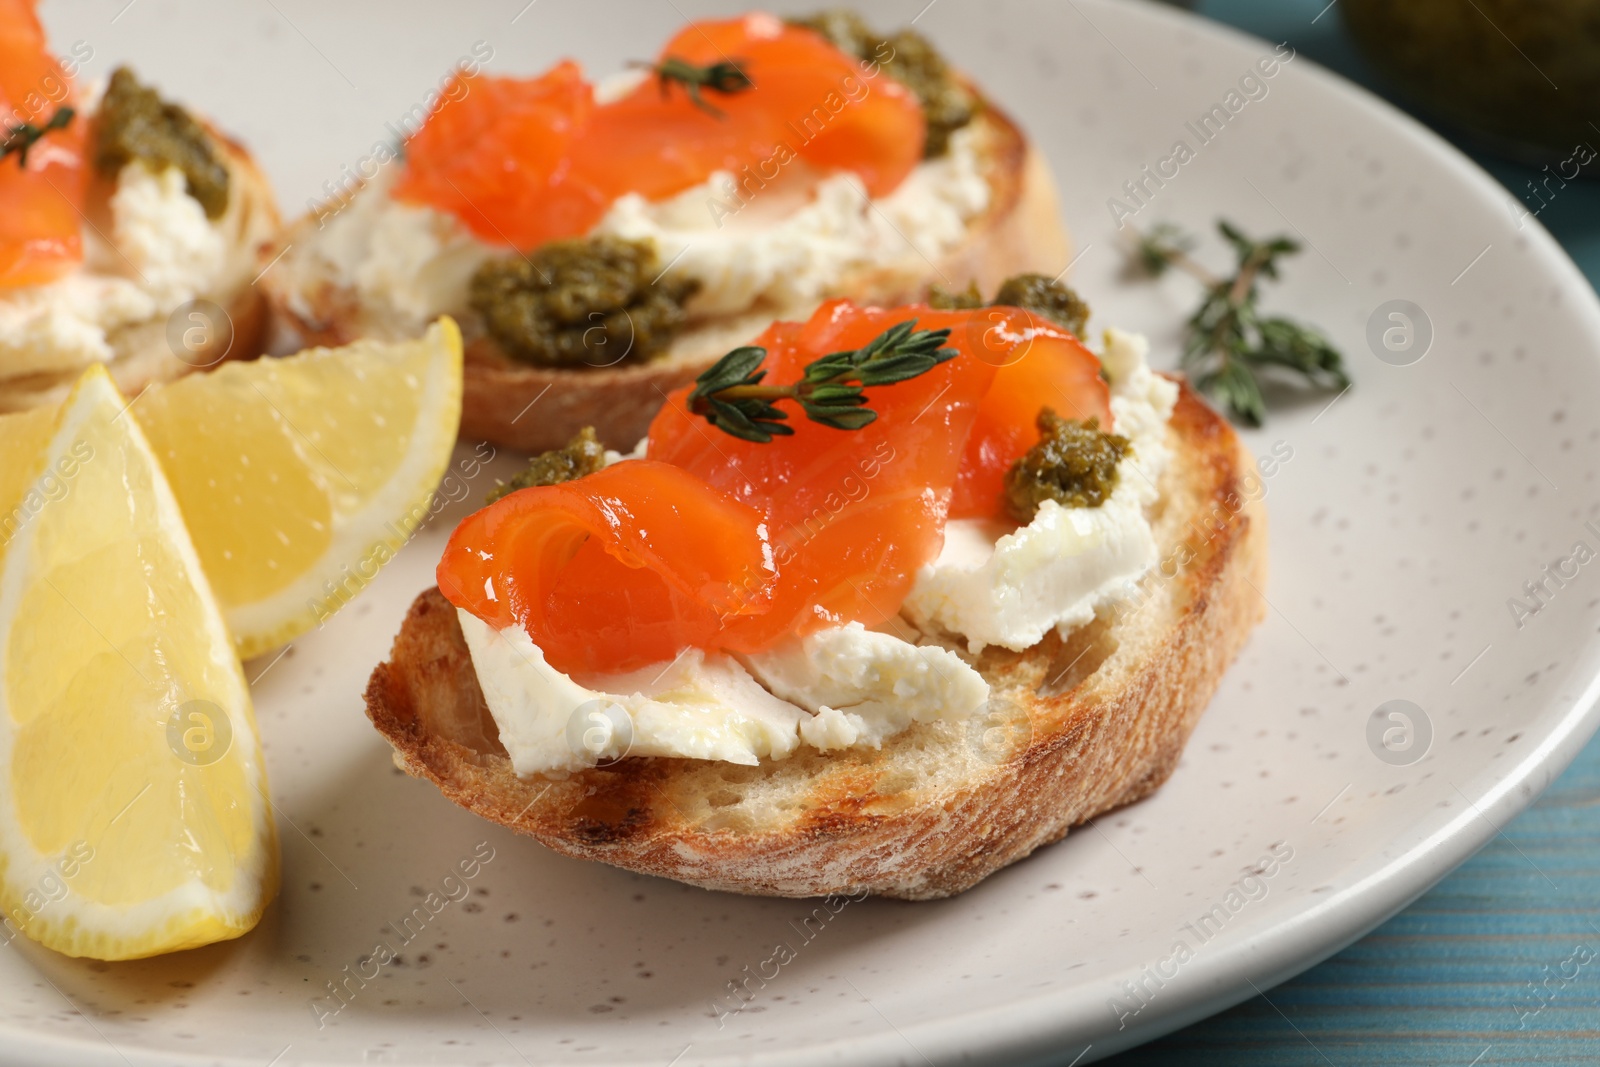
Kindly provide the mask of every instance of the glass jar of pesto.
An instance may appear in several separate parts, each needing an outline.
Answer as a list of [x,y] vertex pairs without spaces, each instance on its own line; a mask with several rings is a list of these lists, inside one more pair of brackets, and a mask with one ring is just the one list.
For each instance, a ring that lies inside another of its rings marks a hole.
[[1600,0],[1342,0],[1339,6],[1354,38],[1375,66],[1424,111],[1478,139],[1488,149],[1531,164],[1553,166],[1565,177],[1600,174]]

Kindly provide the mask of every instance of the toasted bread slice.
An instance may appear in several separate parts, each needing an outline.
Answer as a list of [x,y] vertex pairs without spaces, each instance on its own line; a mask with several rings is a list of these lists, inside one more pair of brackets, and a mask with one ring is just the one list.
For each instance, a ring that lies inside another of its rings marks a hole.
[[[508,357],[468,309],[449,309],[461,324],[467,346],[461,435],[528,451],[558,448],[583,426],[593,426],[606,445],[626,451],[643,436],[667,392],[690,381],[733,347],[746,343],[774,320],[806,321],[818,305],[805,303],[786,306],[762,305],[740,314],[701,319],[690,324],[665,354],[649,361],[578,370],[534,367]],[[833,291],[863,304],[903,304],[923,299],[931,283],[959,289],[974,281],[987,293],[1012,274],[1034,271],[1055,274],[1068,262],[1069,244],[1059,216],[1054,180],[1047,163],[1007,115],[986,103],[977,120],[990,195],[988,208],[970,222],[963,242],[935,262],[918,263],[916,276],[882,270],[839,279]],[[313,344],[343,345],[383,325],[372,321],[352,290],[321,283],[307,291],[297,280],[292,265],[274,270],[264,281],[274,311]],[[283,236],[282,247],[307,246],[317,221],[309,215],[294,223]]]
[[[105,366],[122,392],[132,397],[149,385],[169,381],[196,370],[208,368],[226,359],[253,359],[263,352],[270,311],[262,291],[253,284],[262,248],[269,245],[279,232],[281,217],[268,178],[246,148],[208,122],[200,120],[227,161],[230,175],[229,204],[219,220],[228,244],[224,268],[201,296],[225,310],[232,328],[210,322],[204,343],[184,349],[181,356],[169,339],[167,315],[123,326],[107,336],[114,356]],[[62,402],[81,373],[81,366],[63,370],[0,378],[0,413]]]
[[375,669],[366,692],[367,712],[407,773],[432,780],[451,801],[566,854],[720,890],[791,897],[867,892],[906,899],[934,899],[957,893],[1101,813],[1147,796],[1167,778],[1227,667],[1265,611],[1266,525],[1252,462],[1229,425],[1184,385],[1167,431],[1173,455],[1151,518],[1162,561],[1144,583],[1140,599],[1062,638],[1054,634],[1023,653],[988,648],[974,664],[993,688],[986,715],[966,725],[919,724],[890,739],[881,750],[810,751],[754,767],[670,758],[631,759],[557,779],[515,775],[482,695],[454,608],[434,588],[415,600],[386,662]]

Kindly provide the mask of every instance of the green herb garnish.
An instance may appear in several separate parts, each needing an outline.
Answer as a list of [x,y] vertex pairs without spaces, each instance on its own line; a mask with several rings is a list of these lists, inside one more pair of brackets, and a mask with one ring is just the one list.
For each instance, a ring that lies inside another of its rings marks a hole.
[[43,126],[25,122],[18,126],[6,128],[6,136],[0,143],[0,161],[14,154],[18,157],[19,168],[25,168],[29,150],[48,133],[66,128],[75,116],[75,109],[61,106]]
[[1299,243],[1282,235],[1257,242],[1229,223],[1219,220],[1218,231],[1232,244],[1238,261],[1235,275],[1220,279],[1188,255],[1193,243],[1174,226],[1162,223],[1146,234],[1135,233],[1134,258],[1149,274],[1158,275],[1175,266],[1199,280],[1207,291],[1199,307],[1189,319],[1181,366],[1193,376],[1196,387],[1225,403],[1234,419],[1259,427],[1265,419],[1265,402],[1257,372],[1275,367],[1299,376],[1309,387],[1341,390],[1351,385],[1338,350],[1318,329],[1286,318],[1261,316],[1257,304],[1259,279],[1278,280],[1280,258],[1302,251]]
[[762,385],[766,371],[757,369],[768,353],[764,347],[746,346],[731,351],[696,379],[696,386],[689,396],[689,409],[732,436],[758,443],[769,443],[774,435],[792,435],[793,429],[784,423],[788,414],[774,405],[777,400],[794,400],[811,421],[839,430],[857,430],[877,419],[861,389],[866,387],[892,384],[913,378],[956,356],[956,350],[942,347],[951,332],[947,329],[917,331],[915,318],[892,326],[860,349],[826,354],[806,366],[801,381],[788,385]]
[[702,89],[728,95],[754,88],[754,83],[737,62],[727,61],[700,67],[676,56],[665,56],[658,65],[640,62],[634,65],[654,72],[664,98],[673,84],[681,85],[693,104],[716,118],[726,118],[725,113],[703,98]]

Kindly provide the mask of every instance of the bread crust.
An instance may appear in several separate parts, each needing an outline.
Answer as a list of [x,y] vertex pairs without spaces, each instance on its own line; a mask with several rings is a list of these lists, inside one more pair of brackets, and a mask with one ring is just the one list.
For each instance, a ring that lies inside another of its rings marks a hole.
[[[222,334],[180,359],[168,342],[166,317],[126,326],[111,339],[115,357],[105,365],[121,391],[130,398],[151,384],[160,384],[228,360],[257,358],[264,349],[270,321],[270,308],[263,292],[251,282],[252,270],[239,274],[205,297],[221,306],[231,322],[231,340]],[[273,190],[263,170],[245,147],[203,118],[201,123],[228,161],[232,194],[240,197],[236,217],[229,209],[240,238],[249,241],[247,262],[254,262],[263,246],[270,246],[282,223]],[[33,374],[0,379],[0,414],[62,402],[82,372],[78,370]]]
[[[641,438],[669,392],[691,381],[731,348],[747,342],[775,319],[805,320],[817,308],[815,302],[765,308],[691,325],[664,356],[647,362],[578,370],[535,367],[508,357],[495,341],[464,321],[467,334],[461,435],[531,452],[560,447],[583,426],[593,426],[606,445],[626,451]],[[1054,178],[1046,161],[1004,112],[988,103],[979,116],[991,141],[990,204],[971,224],[965,240],[908,287],[904,279],[880,271],[842,280],[839,289],[860,303],[903,304],[922,299],[931,283],[962,289],[972,280],[988,293],[1010,275],[1030,270],[1055,274],[1069,259],[1069,243],[1059,215]],[[296,294],[269,278],[268,297],[276,314],[294,327],[309,344],[338,345],[357,339],[363,328],[351,294],[332,289]],[[294,223],[283,239],[285,246],[303,239],[314,221],[309,215]]]
[[559,779],[514,774],[477,682],[453,607],[434,588],[416,598],[386,661],[372,673],[365,695],[369,718],[394,747],[398,767],[433,782],[453,802],[566,854],[730,892],[797,897],[866,892],[916,901],[956,894],[1105,811],[1139,800],[1166,781],[1225,670],[1265,611],[1266,526],[1254,465],[1230,426],[1184,384],[1168,432],[1174,455],[1152,518],[1162,559],[1136,605],[1020,653],[988,648],[975,664],[993,688],[987,717],[966,727],[919,723],[875,750],[806,751],[753,768],[685,759],[632,759]]

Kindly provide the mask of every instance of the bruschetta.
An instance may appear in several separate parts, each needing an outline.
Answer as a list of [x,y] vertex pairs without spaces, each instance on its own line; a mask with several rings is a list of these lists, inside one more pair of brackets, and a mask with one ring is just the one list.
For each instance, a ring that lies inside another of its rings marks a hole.
[[85,367],[102,362],[126,395],[229,358],[258,356],[267,316],[264,299],[252,285],[261,246],[275,238],[280,220],[268,181],[245,149],[206,121],[163,97],[124,66],[82,91],[49,48],[31,0],[0,0],[0,126],[5,137],[0,150],[0,412],[60,402]]
[[433,782],[450,800],[564,853],[724,891],[789,896],[863,893],[922,900],[958,893],[1100,813],[1146,796],[1167,778],[1224,671],[1264,613],[1266,530],[1261,477],[1229,425],[1180,381],[1150,371],[1141,337],[1107,330],[1097,355],[1050,319],[1017,307],[875,309],[834,300],[803,323],[779,322],[670,395],[634,453],[599,455],[587,437],[540,459],[524,481],[460,524],[438,567],[439,586],[418,597],[366,691],[367,712],[406,772]]

